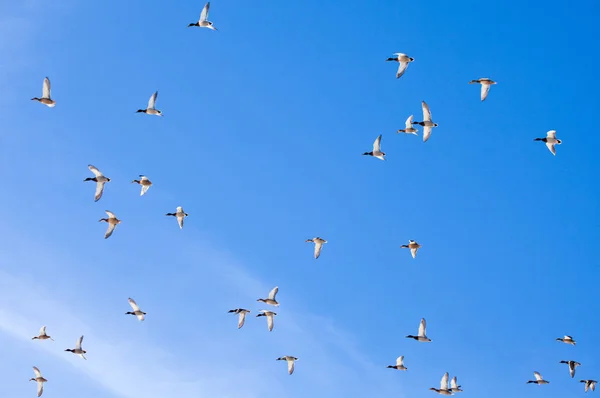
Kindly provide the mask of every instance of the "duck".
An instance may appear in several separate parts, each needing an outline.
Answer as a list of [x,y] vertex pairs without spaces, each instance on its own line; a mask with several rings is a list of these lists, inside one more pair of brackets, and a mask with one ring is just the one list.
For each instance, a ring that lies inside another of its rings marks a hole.
[[539,372],[535,371],[534,370],[534,374],[535,380],[533,380],[527,381],[527,384],[533,383],[534,384],[542,385],[545,384],[549,384],[550,382],[546,380],[544,380],[542,376]]
[[421,245],[419,244],[414,240],[409,240],[409,244],[407,245],[401,245],[400,248],[409,248],[411,252],[413,259],[416,258],[417,252],[420,247],[421,249]]
[[278,315],[277,314],[277,313],[271,311],[265,310],[261,310],[259,311],[260,313],[256,316],[259,317],[264,316],[267,318],[268,330],[271,331],[273,330],[274,322],[274,316]]
[[396,78],[400,78],[405,72],[408,67],[409,63],[413,62],[414,58],[410,57],[405,54],[401,53],[395,53],[393,54],[397,57],[391,57],[386,60],[387,61],[394,61],[399,62],[399,64],[398,69],[396,74]]
[[72,353],[78,355],[85,360],[87,360],[87,358],[83,355],[87,353],[87,351],[82,349],[82,347],[81,347],[84,336],[83,335],[77,340],[75,349],[66,349],[64,350]]
[[382,135],[379,135],[376,139],[373,144],[373,150],[370,152],[366,152],[362,154],[364,155],[368,155],[383,160],[385,160],[385,153],[381,151],[381,141]]
[[50,81],[48,77],[45,77],[44,81],[43,82],[43,91],[41,99],[37,97],[31,98],[31,100],[35,100],[51,108],[55,107],[56,103],[55,101],[51,99],[51,86]]
[[106,222],[108,223],[108,227],[104,237],[105,239],[109,238],[112,234],[117,225],[121,223],[121,220],[117,219],[117,218],[114,213],[108,210],[104,210],[108,216],[108,218],[103,218],[98,221],[101,222]]
[[437,123],[432,122],[431,113],[429,107],[425,101],[422,102],[423,121],[419,122],[412,122],[412,124],[416,124],[424,126],[423,133],[423,142],[427,142],[431,134],[432,127],[438,127]]
[[138,180],[133,180],[132,183],[136,183],[140,185],[141,185],[141,191],[140,196],[142,196],[145,194],[152,184],[152,183],[147,177],[143,175],[139,175],[140,179]]
[[210,2],[208,2],[204,7],[202,11],[199,19],[198,22],[192,23],[189,24],[188,27],[205,27],[212,30],[216,31],[217,29],[214,27],[212,22],[208,21],[208,15],[210,6]]
[[316,238],[308,239],[304,242],[312,242],[315,244],[314,249],[314,258],[317,259],[319,258],[323,244],[327,243],[327,240],[323,239],[319,237],[314,237]]
[[37,336],[32,337],[32,340],[38,339],[40,340],[44,340],[49,339],[53,341],[55,340],[50,336],[46,334],[46,326],[42,326],[39,332],[39,335]]
[[595,386],[598,382],[594,380],[580,380],[580,383],[585,383],[584,389],[585,387],[585,392],[588,392],[589,388],[590,389],[593,391],[595,391]]
[[288,370],[288,374],[291,375],[292,375],[294,371],[294,365],[296,360],[297,362],[298,358],[297,357],[289,356],[283,356],[276,359],[277,361],[281,361],[283,360],[287,361]]
[[132,308],[134,310],[124,313],[127,315],[135,315],[138,319],[140,321],[144,321],[146,313],[140,310],[139,306],[137,304],[134,299],[130,298],[128,298],[128,302]]
[[407,335],[406,338],[411,338],[416,340],[420,342],[431,342],[432,340],[427,337],[426,334],[426,322],[425,318],[422,318],[420,322],[418,333],[417,337],[412,335]]
[[35,366],[33,366],[33,370],[36,378],[32,378],[28,381],[33,381],[37,382],[37,397],[41,396],[43,392],[43,386],[46,381],[47,383],[47,379],[44,378],[41,373],[39,369]]
[[581,364],[579,362],[571,360],[568,361],[562,360],[561,359],[560,363],[568,364],[570,374],[571,378],[574,378],[575,373],[576,369],[577,366],[581,366]]
[[279,306],[279,304],[276,300],[276,296],[278,292],[278,288],[276,285],[269,293],[268,298],[264,299],[260,298],[256,301],[261,302],[274,306]]
[[479,79],[470,81],[469,84],[481,84],[481,92],[480,97],[482,102],[486,99],[491,86],[492,85],[496,84],[498,83],[488,78],[481,78]]
[[96,176],[94,177],[89,177],[83,180],[85,182],[92,181],[96,182],[96,188],[95,192],[94,201],[97,202],[102,197],[105,183],[111,181],[111,179],[103,175],[101,171],[93,165],[89,164],[88,167],[91,172]]
[[147,108],[145,109],[139,109],[135,112],[138,113],[144,113],[150,115],[163,116],[163,113],[159,110],[157,110],[155,106],[158,93],[158,91],[154,92],[156,93],[153,93],[148,102]]
[[399,356],[396,360],[396,365],[388,365],[387,368],[391,368],[393,369],[406,371],[407,369],[407,367],[405,367],[403,362],[404,358],[404,356]]
[[182,207],[178,206],[175,213],[166,213],[166,216],[175,216],[177,219],[178,224],[181,230],[182,229],[183,229],[184,222],[184,218],[188,216],[189,216],[189,214],[184,212]]
[[575,346],[576,345],[576,341],[570,336],[566,335],[562,338],[556,338],[556,341],[558,341]]
[[561,140],[556,138],[556,130],[551,130],[547,132],[547,136],[543,138],[535,138],[534,141],[541,141],[545,142],[547,147],[552,154],[556,156],[556,152],[555,145],[559,145],[563,143],[562,142]]
[[397,133],[404,133],[418,135],[417,132],[418,131],[416,128],[412,127],[414,115],[411,115],[406,119],[405,124],[405,129],[401,129],[397,130]]
[[242,328],[245,322],[246,314],[252,312],[248,310],[241,308],[236,308],[238,309],[229,310],[228,313],[232,313],[239,314],[238,319],[238,329]]
[[447,371],[443,376],[440,382],[440,389],[433,388],[433,387],[429,389],[429,390],[437,392],[438,394],[445,395],[454,395],[453,392],[449,389],[448,382],[449,375]]
[[457,383],[457,378],[455,375],[451,380],[450,387],[451,385],[450,391],[454,393],[463,391]]

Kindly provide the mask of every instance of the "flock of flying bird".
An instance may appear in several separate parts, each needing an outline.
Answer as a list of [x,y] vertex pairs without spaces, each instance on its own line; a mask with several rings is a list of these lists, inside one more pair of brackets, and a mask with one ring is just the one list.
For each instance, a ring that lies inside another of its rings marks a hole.
[[[432,128],[439,126],[432,121],[431,112],[426,102],[422,101],[423,121],[414,121],[414,116],[410,114],[405,123],[405,128],[396,132],[418,135],[414,125],[423,126],[423,143],[430,139]],[[95,175],[84,180],[96,182],[94,201],[100,200],[103,195],[105,184],[112,180],[104,175],[99,169],[92,165],[88,165],[89,170]],[[442,395],[451,395],[463,391],[458,383],[456,375],[450,380],[447,371],[442,377],[439,388],[429,388]],[[396,78],[404,76],[408,65],[416,60],[403,53],[394,53],[395,57],[391,57],[386,60],[399,62]],[[46,77],[43,82],[43,96],[31,98],[53,109],[56,103],[51,96],[51,81]],[[203,27],[213,30],[217,30],[208,19],[210,1],[203,8],[198,22],[190,23],[187,27]],[[98,220],[109,224],[103,238],[109,238],[121,221],[111,211],[105,210],[108,217]],[[155,108],[158,92],[153,92],[145,109],[139,109],[135,112],[163,117],[163,112]],[[555,145],[561,144],[561,140],[557,139],[555,130],[550,130],[545,138],[535,138],[535,141],[544,141],[551,154],[556,155]],[[468,82],[470,84],[481,84],[480,100],[484,101],[487,97],[491,86],[498,83],[488,78],[482,78]],[[405,336],[420,342],[431,342],[426,333],[426,321],[423,317],[420,322],[417,335]],[[362,153],[385,161],[385,153],[381,151],[381,134],[374,141],[373,151]],[[275,286],[269,293],[267,298],[260,298],[256,301],[275,307],[280,305],[276,298],[279,288]],[[38,368],[33,366],[35,377],[29,380],[37,382],[37,397],[42,396],[45,379]],[[131,297],[128,302],[132,309],[124,314],[136,316],[139,321],[143,321],[146,315]],[[268,330],[273,331],[276,312],[268,310],[260,310],[257,317],[266,317]],[[305,241],[314,243],[314,258],[319,259],[323,245],[328,242],[319,236]],[[131,182],[141,185],[140,197],[146,194],[152,183],[146,176],[142,175]],[[237,308],[227,311],[238,315],[238,330],[244,326],[246,315],[252,311],[242,308]],[[175,216],[181,230],[184,225],[184,219],[188,215],[180,205],[174,213],[166,213],[166,216]],[[85,354],[88,352],[81,347],[84,336],[80,336],[76,342],[75,348],[65,350],[86,359]],[[296,357],[287,355],[275,359],[287,362],[288,373],[293,375]],[[414,260],[421,245],[414,240],[409,240],[408,244],[399,247],[409,249]],[[405,371],[409,369],[404,365],[404,356],[398,356],[395,366],[390,364],[387,368]],[[568,365],[571,378],[574,378],[576,368],[582,364],[573,360],[559,361]],[[526,382],[541,385],[550,383],[536,370],[534,374],[535,379]],[[44,325],[32,340],[55,340],[46,333]],[[589,379],[579,381],[585,384],[585,393],[590,389],[594,392],[597,381]],[[575,346],[576,342],[571,336],[565,336],[555,340]]]

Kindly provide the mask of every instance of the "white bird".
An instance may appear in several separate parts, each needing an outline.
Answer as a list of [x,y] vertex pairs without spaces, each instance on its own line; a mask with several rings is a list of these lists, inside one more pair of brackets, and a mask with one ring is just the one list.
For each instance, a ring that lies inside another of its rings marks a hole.
[[397,56],[395,57],[391,57],[386,60],[387,61],[394,61],[399,62],[399,64],[398,69],[396,74],[396,78],[400,78],[405,72],[409,64],[409,63],[414,61],[414,58],[410,57],[405,54],[401,53],[395,53],[393,54]]
[[417,336],[411,335],[407,335],[406,338],[411,338],[416,340],[420,342],[431,342],[432,340],[427,337],[426,334],[426,321],[423,317],[420,322],[419,328]]
[[184,218],[190,215],[184,212],[182,207],[178,206],[176,210],[176,213],[167,213],[166,216],[175,216],[177,219],[180,229],[183,229],[184,223]]
[[163,113],[159,110],[156,109],[156,101],[158,93],[158,91],[154,92],[156,93],[153,93],[148,102],[147,108],[145,109],[139,109],[135,112],[138,113],[145,113],[151,115],[163,116]]
[[246,309],[239,308],[237,309],[229,310],[228,313],[232,313],[239,314],[238,319],[238,329],[239,329],[244,325],[247,312],[248,313],[250,313],[250,311]]
[[585,383],[584,389],[585,387],[585,392],[588,392],[589,388],[590,389],[593,391],[595,391],[595,386],[597,383],[597,381],[593,380],[580,380],[581,383]]
[[36,367],[34,365],[33,369],[35,376],[35,378],[31,378],[30,381],[36,381],[37,383],[37,397],[41,396],[43,392],[43,384],[48,381],[41,375],[41,374],[40,370]]
[[298,361],[298,358],[291,356],[285,356],[275,359],[279,361],[282,360],[288,361],[287,362],[288,370],[288,374],[291,375],[293,374],[294,370],[294,364],[297,359]]
[[440,389],[432,388],[429,389],[433,391],[434,391],[442,395],[454,395],[452,391],[449,389],[448,382],[449,375],[447,371],[443,376],[440,383]]
[[139,319],[137,320],[143,321],[145,318],[146,313],[140,310],[140,309],[136,302],[132,298],[128,298],[128,302],[132,308],[134,310],[124,313],[127,315],[134,315]]
[[375,157],[382,160],[385,160],[385,153],[381,151],[381,141],[382,135],[379,135],[376,139],[373,144],[373,149],[371,152],[367,152],[363,153],[363,155],[367,155]]
[[556,338],[556,341],[558,341],[571,345],[575,346],[576,345],[576,341],[570,336],[566,335],[562,338]]
[[96,182],[96,187],[94,199],[96,202],[102,197],[105,183],[111,181],[111,179],[104,176],[100,170],[91,164],[87,166],[91,172],[96,176],[94,177],[89,177],[83,180],[84,182],[88,181],[92,181]]
[[279,306],[279,304],[276,299],[276,296],[279,290],[277,286],[276,285],[269,293],[268,298],[264,299],[260,298],[256,300],[259,302],[263,302],[270,305],[275,306]]
[[78,355],[85,360],[88,359],[83,355],[87,353],[87,351],[82,349],[82,341],[84,337],[83,335],[77,340],[75,349],[65,349],[65,351],[71,352],[77,355]]
[[265,310],[259,310],[260,314],[257,315],[257,317],[265,316],[267,318],[268,330],[271,331],[272,331],[274,324],[274,316],[277,315],[276,313],[271,311]]
[[428,106],[424,100],[422,102],[423,121],[419,122],[412,122],[412,124],[416,124],[424,126],[423,133],[423,142],[426,142],[429,138],[431,134],[432,127],[438,127],[437,123],[432,122],[431,112]]
[[316,238],[308,239],[304,242],[312,242],[315,244],[314,249],[314,258],[317,259],[319,258],[322,247],[324,243],[327,243],[327,240],[323,239],[319,237],[314,237]]
[[544,380],[542,376],[539,372],[535,371],[534,370],[534,374],[535,380],[531,380],[527,382],[527,384],[531,383],[540,385],[545,384],[549,384],[549,381]]
[[560,363],[568,364],[570,374],[571,378],[574,378],[575,373],[576,369],[577,366],[581,366],[581,364],[579,362],[571,360],[567,361],[562,360]]
[[147,177],[143,175],[139,175],[140,179],[138,180],[133,180],[132,183],[136,183],[140,185],[141,186],[141,190],[140,195],[141,196],[145,194],[152,184],[152,183]]
[[42,326],[39,332],[39,335],[34,337],[32,337],[32,340],[36,339],[43,340],[49,339],[53,341],[55,341],[50,336],[46,334],[46,326]]
[[457,378],[455,375],[451,380],[450,386],[451,386],[450,390],[454,393],[463,391],[457,383]]
[[413,259],[416,258],[417,252],[421,246],[422,245],[418,244],[415,240],[409,240],[409,244],[407,245],[401,245],[400,248],[409,248],[411,252]]
[[51,86],[50,81],[48,77],[45,77],[45,78],[43,82],[43,94],[41,98],[35,97],[30,100],[35,100],[51,108],[55,107],[56,103],[55,101],[51,99]]
[[121,223],[121,220],[117,219],[115,215],[115,214],[108,210],[104,210],[108,216],[108,218],[103,218],[98,221],[101,222],[106,222],[108,223],[108,227],[105,233],[104,239],[105,237],[105,239],[109,238],[112,234],[117,225]]
[[408,369],[404,366],[403,359],[404,361],[404,356],[399,356],[396,360],[396,365],[388,365],[387,368],[391,368],[399,370],[406,370]]
[[550,152],[554,155],[556,155],[555,145],[559,145],[563,142],[561,140],[556,138],[556,130],[551,130],[547,132],[547,136],[543,138],[535,138],[534,141],[541,141],[545,142],[546,145]]
[[486,98],[490,89],[491,85],[497,84],[498,83],[488,78],[481,78],[479,79],[470,81],[469,84],[481,84],[481,93],[480,95],[481,101],[484,101]]
[[210,2],[208,2],[204,7],[202,11],[199,20],[195,23],[191,23],[187,26],[190,27],[196,26],[199,27],[205,27],[215,31],[218,30],[214,27],[212,22],[208,21],[208,15],[210,6]]
[[413,117],[413,115],[410,115],[405,122],[405,129],[401,129],[397,130],[397,133],[404,133],[417,135],[417,131],[418,131],[416,128],[412,127]]

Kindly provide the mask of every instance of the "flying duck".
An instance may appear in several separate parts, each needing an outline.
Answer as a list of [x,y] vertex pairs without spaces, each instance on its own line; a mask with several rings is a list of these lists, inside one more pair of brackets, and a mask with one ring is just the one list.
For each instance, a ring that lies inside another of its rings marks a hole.
[[395,53],[393,54],[397,57],[391,57],[386,60],[387,61],[394,61],[399,62],[399,66],[396,74],[396,78],[400,78],[405,72],[409,64],[409,63],[414,61],[414,58],[410,57],[405,54],[401,53]]
[[535,138],[534,141],[541,141],[545,142],[547,147],[552,154],[556,156],[556,152],[555,145],[559,145],[563,142],[561,140],[556,138],[556,130],[552,130],[547,132],[547,136],[544,138]]
[[282,360],[283,360],[287,361],[288,369],[288,374],[291,375],[293,374],[294,370],[294,362],[299,359],[298,358],[291,356],[285,356],[275,359],[279,361]]
[[426,321],[423,317],[420,322],[418,333],[417,337],[412,335],[407,335],[406,338],[411,338],[416,340],[420,342],[431,342],[432,340],[427,337],[426,334]]
[[463,391],[457,383],[457,378],[455,375],[451,380],[450,386],[451,386],[450,390],[454,393]]
[[380,149],[382,135],[379,135],[376,139],[373,144],[373,149],[371,152],[367,152],[363,153],[363,155],[367,155],[375,157],[382,160],[385,160],[385,153],[381,151],[381,147]]
[[598,382],[594,380],[580,380],[581,383],[585,383],[585,392],[588,392],[589,388],[590,389],[593,391],[595,391],[595,386]]
[[535,380],[531,380],[527,382],[527,384],[531,383],[540,385],[545,384],[549,384],[549,381],[544,380],[542,376],[539,372],[535,371],[534,370],[534,374]]
[[417,135],[417,131],[418,131],[416,128],[412,127],[413,121],[413,115],[410,115],[405,122],[405,129],[401,129],[397,130],[397,133],[404,133]]
[[36,367],[34,365],[33,370],[36,378],[32,378],[28,381],[33,381],[37,382],[37,397],[41,396],[43,392],[43,384],[48,381],[41,375],[41,374],[40,370]]
[[143,175],[139,175],[140,179],[138,180],[133,180],[132,183],[136,183],[140,185],[141,185],[141,191],[140,196],[144,195],[153,183],[145,176]]
[[276,300],[276,296],[278,292],[278,288],[276,285],[269,293],[268,298],[264,299],[260,298],[256,301],[261,302],[274,306],[279,306],[279,304]]
[[55,101],[51,99],[51,86],[50,81],[48,77],[45,77],[45,78],[43,82],[43,94],[41,98],[35,97],[30,100],[35,100],[51,108],[55,107],[56,103]]
[[257,315],[257,317],[265,316],[267,319],[268,326],[268,330],[271,331],[273,330],[274,320],[274,316],[277,315],[276,313],[271,311],[265,310],[259,310],[260,314]]
[[166,216],[175,216],[177,219],[178,224],[181,230],[182,229],[183,229],[184,222],[184,218],[190,215],[184,212],[182,207],[178,206],[176,209],[176,213],[166,213]]
[[453,392],[449,389],[448,382],[449,375],[447,371],[443,376],[440,382],[440,389],[433,388],[433,387],[429,389],[429,390],[437,392],[438,394],[445,395],[454,395]]
[[82,346],[82,341],[84,337],[83,335],[77,340],[75,349],[65,349],[65,351],[71,352],[81,357],[85,360],[87,359],[84,355],[85,353],[86,355],[87,351],[82,349],[81,344]]
[[425,101],[422,102],[423,121],[419,122],[412,122],[412,124],[416,124],[424,126],[423,133],[423,142],[426,142],[429,138],[431,134],[431,129],[434,127],[438,127],[438,124],[432,122],[431,113],[429,108]]
[[556,341],[558,341],[575,346],[576,345],[576,341],[570,336],[566,335],[562,338],[556,338]]
[[108,223],[108,227],[104,237],[105,239],[109,238],[112,234],[117,225],[121,223],[121,220],[117,219],[115,215],[111,211],[107,210],[105,210],[105,211],[108,216],[108,218],[103,218],[98,221],[101,222],[106,222]]
[[470,81],[469,84],[481,84],[481,92],[480,97],[483,102],[486,98],[490,89],[491,85],[496,84],[498,84],[496,82],[488,78],[481,78],[479,79]]
[[55,341],[50,336],[46,334],[46,326],[42,326],[39,332],[39,335],[34,337],[32,337],[32,340],[38,339],[40,340],[44,340],[49,339],[53,341]]
[[403,359],[404,361],[404,356],[399,356],[396,360],[396,365],[390,365],[386,367],[398,370],[402,370],[404,371],[408,369],[404,366]]
[[201,27],[205,27],[215,31],[218,30],[214,27],[212,22],[208,21],[208,15],[210,6],[210,2],[208,2],[204,7],[202,11],[199,19],[198,22],[189,24],[188,27],[194,27],[192,26]]
[[413,259],[416,258],[417,252],[420,247],[421,249],[421,245],[419,244],[414,240],[409,240],[409,244],[407,245],[401,245],[400,248],[409,248],[411,252]]
[[145,113],[151,115],[163,116],[163,113],[155,108],[156,101],[158,93],[158,91],[156,91],[150,98],[146,109],[139,109],[135,112],[138,113]]
[[581,364],[579,362],[571,360],[567,361],[562,360],[560,363],[568,364],[570,374],[571,378],[574,378],[575,373],[576,369],[577,366],[581,366]]
[[319,237],[314,237],[316,238],[308,239],[304,242],[312,242],[315,244],[314,249],[314,258],[317,259],[319,258],[322,247],[324,243],[327,243],[327,240],[323,239]]
[[104,176],[100,170],[91,164],[87,166],[91,172],[96,176],[94,177],[89,177],[83,180],[84,182],[88,181],[92,181],[96,182],[96,188],[95,195],[94,199],[96,202],[102,197],[105,183],[111,181],[111,179]]
[[143,321],[145,318],[146,313],[140,310],[139,306],[137,304],[132,298],[128,298],[128,301],[133,310],[125,313],[127,315],[134,315],[139,319],[137,320]]
[[247,312],[248,313],[250,313],[250,311],[246,309],[239,308],[237,309],[229,310],[228,313],[232,313],[239,314],[238,319],[238,329],[239,329],[244,325]]

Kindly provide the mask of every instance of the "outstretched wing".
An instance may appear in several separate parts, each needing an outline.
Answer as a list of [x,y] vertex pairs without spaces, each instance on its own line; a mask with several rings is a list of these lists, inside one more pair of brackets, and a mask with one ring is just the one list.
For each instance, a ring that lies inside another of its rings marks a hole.
[[413,115],[410,115],[407,119],[405,123],[406,130],[412,128],[412,124],[414,117]]
[[42,97],[50,99],[51,97],[51,86],[50,81],[48,77],[47,76],[44,80],[43,85],[43,93]]
[[134,311],[140,311],[140,309],[136,302],[132,298],[128,298],[128,302]]
[[374,142],[373,147],[373,152],[380,152],[381,150],[381,141],[382,135],[379,135]]
[[534,372],[534,376],[537,382],[538,381],[543,380],[543,378],[541,374],[539,372],[535,371]]
[[94,166],[90,164],[89,163],[88,167],[91,172],[97,177],[103,176],[103,175],[99,169]]
[[422,101],[422,107],[423,117],[423,121],[431,121],[431,112],[428,105],[427,105],[425,101]]
[[274,324],[274,317],[272,313],[270,313],[266,315],[268,326],[268,330],[271,331],[272,331]]
[[158,93],[158,91],[156,91],[150,98],[148,102],[147,110],[148,109],[155,109],[155,105]]
[[404,356],[401,356],[397,358],[396,363],[398,367],[403,366],[403,362]]
[[314,258],[317,259],[319,258],[320,254],[323,244],[322,242],[318,241],[315,242],[314,253]]
[[115,228],[116,228],[116,224],[108,223],[108,227],[104,237],[106,239],[110,237],[113,233]]
[[550,152],[554,155],[556,155],[556,153],[555,144],[553,143],[546,142],[546,145]]
[[547,138],[551,138],[556,139],[556,130],[551,130],[547,132]]
[[46,326],[42,326],[39,333],[40,336],[46,335]]
[[238,329],[239,329],[244,325],[246,316],[246,312],[244,311],[243,311],[239,313],[238,322]]
[[415,257],[416,258],[417,253],[418,249],[419,248],[411,248],[411,250],[410,248],[411,254],[414,260]]
[[448,388],[448,384],[449,374],[447,371],[443,376],[440,382],[440,390],[447,390]]
[[36,367],[34,365],[33,370],[37,379],[37,377],[42,377],[40,370]]
[[481,101],[483,101],[486,99],[491,86],[490,84],[482,83],[481,86]]
[[287,359],[288,370],[288,374],[290,375],[293,374],[294,370],[294,366],[295,362],[293,359]]
[[422,318],[420,323],[418,332],[418,336],[425,336],[426,334],[426,320],[423,318]]
[[425,126],[423,130],[423,142],[426,142],[429,138],[431,134],[432,129],[433,128],[429,126]]
[[458,389],[457,378],[455,375],[451,380],[451,388],[454,389]]
[[96,184],[95,196],[94,197],[95,202],[96,202],[102,198],[105,182],[103,181],[98,181]]
[[408,63],[406,62],[399,62],[399,66],[397,71],[396,78],[400,78],[405,72],[408,66]]
[[277,286],[270,291],[268,298],[272,300],[276,300],[276,296],[279,290]]
[[76,345],[76,349],[81,349],[81,347],[84,336],[83,335],[77,340]]
[[204,7],[201,13],[199,22],[207,21],[208,19],[208,15],[210,6],[210,2],[208,2]]
[[178,224],[181,230],[183,228],[184,224],[184,220],[185,216],[183,215],[177,215],[177,218]]

